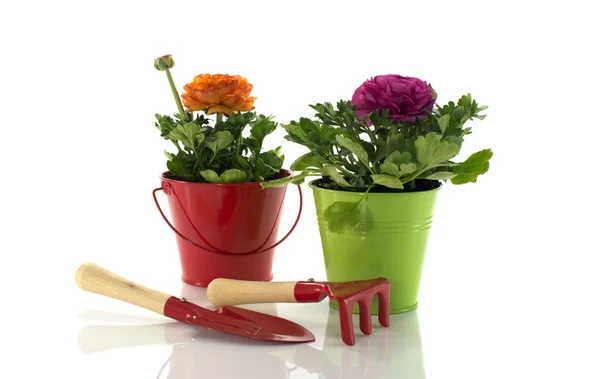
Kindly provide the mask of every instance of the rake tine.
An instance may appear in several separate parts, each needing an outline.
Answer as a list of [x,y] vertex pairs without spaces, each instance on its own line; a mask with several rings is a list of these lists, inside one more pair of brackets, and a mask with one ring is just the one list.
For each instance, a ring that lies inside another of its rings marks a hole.
[[389,284],[382,290],[377,292],[379,302],[378,311],[378,318],[381,325],[385,327],[389,327],[390,323],[390,307],[389,303],[390,293],[390,289]]
[[372,303],[373,297],[369,297],[369,299],[361,298],[363,299],[358,300],[359,306],[360,326],[360,330],[366,335],[370,335],[372,332],[372,318],[371,313]]
[[355,341],[355,337],[353,324],[352,317],[352,310],[353,304],[345,300],[340,300],[342,301],[338,301],[339,307],[339,313],[341,330],[342,338],[343,342],[349,345],[354,345]]

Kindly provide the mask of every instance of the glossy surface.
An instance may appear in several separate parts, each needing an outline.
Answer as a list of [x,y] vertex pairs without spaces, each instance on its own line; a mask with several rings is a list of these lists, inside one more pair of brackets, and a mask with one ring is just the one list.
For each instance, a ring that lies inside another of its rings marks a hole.
[[[364,194],[356,192],[326,190],[317,187],[311,182],[310,187],[313,193],[326,272],[328,281],[339,282],[370,279],[380,277],[388,278],[391,286],[390,305],[390,313],[398,313],[410,310],[417,306],[421,278],[437,197],[440,187],[434,190],[409,193],[370,193],[362,208],[360,224],[353,230],[337,233],[329,231],[327,225],[323,220],[325,211],[334,202],[358,202]],[[378,311],[377,298],[372,307],[373,314]],[[359,307],[355,306],[354,313],[359,312]]]
[[307,329],[290,321],[263,313],[236,307],[221,307],[215,310],[210,310],[187,300],[183,301],[176,297],[171,297],[165,305],[164,315],[178,321],[235,335],[242,337],[273,342],[312,342],[315,338]]
[[314,297],[314,292],[320,292],[336,302],[339,309],[340,328],[342,339],[347,345],[354,345],[355,341],[355,336],[352,316],[352,312],[355,305],[358,306],[360,318],[360,329],[365,335],[370,335],[372,331],[372,308],[375,298],[377,298],[378,307],[377,312],[380,325],[387,327],[389,326],[390,309],[390,284],[388,280],[384,278],[377,278],[368,280],[344,282],[298,282],[295,287],[296,298],[300,297],[308,300]]
[[259,329],[253,335],[251,338],[263,340],[271,342],[294,343],[302,343],[311,342],[315,340],[314,336],[310,331],[298,324],[284,318],[268,315],[268,314],[238,307],[224,306],[215,310],[215,313],[236,319],[245,322],[250,322],[254,325],[258,325]]
[[[210,330],[180,323],[155,323],[142,315],[136,316],[129,313],[88,311],[80,314],[85,322],[78,335],[78,347],[82,355],[88,357],[88,368],[93,369],[99,364],[123,357],[129,357],[135,365],[143,364],[139,371],[139,376],[165,379],[208,378],[271,378],[275,379],[294,378],[357,378],[363,379],[407,377],[414,379],[425,379],[425,374],[418,312],[412,312],[392,317],[392,323],[389,328],[374,325],[372,335],[358,337],[355,346],[346,346],[340,338],[338,312],[326,303],[312,304],[263,304],[246,307],[254,310],[292,319],[305,325],[315,332],[316,342],[303,344],[275,344],[227,335]],[[183,284],[182,295],[203,306],[210,307],[205,296],[205,289]],[[120,376],[119,368],[115,366],[101,369],[106,374]]]
[[326,284],[322,282],[299,281],[295,284],[294,289],[294,299],[299,303],[306,303],[319,302],[323,300],[329,296],[330,292]]
[[[224,278],[263,281],[272,280],[272,266],[276,246],[292,233],[301,215],[302,202],[295,222],[288,233],[282,238],[278,237],[281,216],[287,187],[262,189],[259,183],[244,183],[224,184],[192,183],[176,180],[163,173],[161,177],[161,187],[153,191],[155,203],[167,224],[175,233],[182,270],[182,280],[188,284],[205,287],[215,278]],[[165,216],[157,199],[157,193],[160,189],[167,195],[172,224]],[[281,175],[290,175],[290,171],[282,170]]]

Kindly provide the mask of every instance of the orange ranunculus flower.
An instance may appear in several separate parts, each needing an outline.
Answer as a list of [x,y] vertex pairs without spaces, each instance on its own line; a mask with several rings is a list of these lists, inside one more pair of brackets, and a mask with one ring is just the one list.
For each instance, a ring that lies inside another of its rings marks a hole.
[[250,93],[253,88],[252,84],[248,83],[247,79],[237,75],[233,76],[224,74],[203,74],[195,76],[193,81],[184,86],[185,93],[181,95],[183,104],[187,107],[186,111],[204,111],[208,114],[221,113],[228,115],[242,111],[250,111],[255,108],[254,103],[255,97],[250,97]]

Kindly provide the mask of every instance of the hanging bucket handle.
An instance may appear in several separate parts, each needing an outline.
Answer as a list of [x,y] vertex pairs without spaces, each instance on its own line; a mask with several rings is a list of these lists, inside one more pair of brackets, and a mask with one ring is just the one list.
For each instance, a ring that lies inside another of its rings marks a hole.
[[[261,249],[262,246],[252,251],[243,253],[234,253],[219,251],[206,240],[192,224],[192,226],[202,240],[213,249],[201,246],[192,241],[179,232],[171,223],[165,215],[157,200],[156,191],[166,191],[163,187],[155,188],[152,193],[154,201],[162,217],[170,228],[172,229],[174,233],[189,243],[197,247],[210,252],[218,254],[231,255],[243,255],[258,254],[274,248],[283,242],[289,237],[296,227],[300,219],[303,206],[303,197],[300,185],[297,185],[300,201],[298,214],[296,220],[287,234],[280,240],[274,244],[266,248]],[[173,192],[178,202],[181,204],[177,195]],[[172,191],[169,184],[168,190]],[[280,212],[282,207],[280,207],[279,211]],[[279,217],[279,213],[278,213],[277,217]],[[188,220],[191,222],[188,216]]]

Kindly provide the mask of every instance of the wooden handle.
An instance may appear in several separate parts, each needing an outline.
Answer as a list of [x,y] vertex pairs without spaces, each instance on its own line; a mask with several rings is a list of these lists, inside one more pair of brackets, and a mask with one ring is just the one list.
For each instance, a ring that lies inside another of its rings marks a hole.
[[221,306],[245,304],[268,303],[281,303],[279,302],[293,303],[297,302],[294,291],[297,282],[266,282],[248,281],[219,278],[211,281],[207,288],[207,297],[211,304],[215,306]]
[[93,263],[85,263],[79,267],[76,273],[76,282],[79,288],[86,291],[120,300],[144,308],[162,315],[164,315],[164,307],[167,301],[171,296],[130,281],[107,270]]

